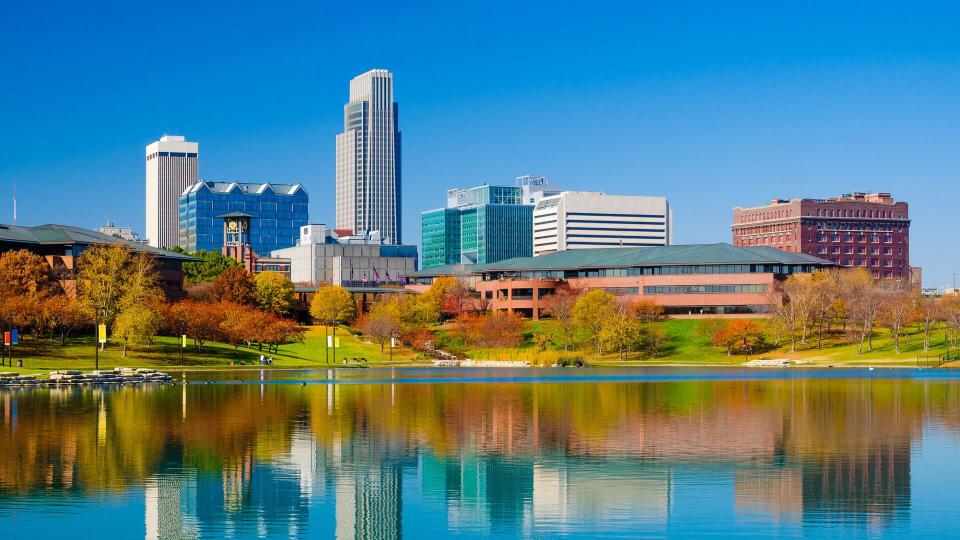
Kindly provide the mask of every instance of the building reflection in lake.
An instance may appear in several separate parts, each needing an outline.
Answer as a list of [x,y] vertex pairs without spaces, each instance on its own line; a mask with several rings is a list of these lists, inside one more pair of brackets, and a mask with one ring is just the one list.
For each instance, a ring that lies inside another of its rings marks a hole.
[[673,382],[669,383],[471,384],[220,385],[106,390],[79,389],[7,390],[0,391],[0,456],[0,499],[58,495],[66,499],[142,489],[146,537],[247,536],[299,537],[317,534],[348,538],[398,538],[407,530],[441,520],[437,527],[479,534],[548,534],[591,531],[690,532],[708,512],[718,519],[756,521],[796,528],[837,518],[850,526],[882,530],[910,520],[912,448],[925,421],[958,426],[958,383],[879,380]]

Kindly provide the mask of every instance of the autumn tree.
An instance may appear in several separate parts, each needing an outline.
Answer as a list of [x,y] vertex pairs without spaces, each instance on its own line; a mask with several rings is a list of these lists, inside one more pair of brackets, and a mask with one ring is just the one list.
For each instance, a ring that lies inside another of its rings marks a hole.
[[515,314],[493,312],[482,316],[471,316],[467,322],[466,341],[473,346],[489,348],[509,348],[518,346],[522,341],[523,320]]
[[272,350],[275,353],[279,352],[279,345],[294,342],[303,342],[304,338],[304,330],[294,322],[284,318],[274,316],[266,329],[266,343],[268,346],[268,351]]
[[627,309],[628,315],[644,323],[651,323],[661,321],[665,318],[663,306],[657,304],[653,301],[644,299],[628,304]]
[[333,325],[346,323],[356,315],[356,305],[353,295],[343,287],[337,286],[325,286],[317,290],[311,302],[310,313],[319,322]]
[[457,287],[458,279],[450,276],[442,276],[435,279],[428,290],[419,295],[416,308],[420,313],[419,318],[423,320],[430,321],[430,323],[439,322],[444,314],[444,305],[451,290]]
[[[150,330],[160,318],[155,306],[163,298],[153,260],[148,254],[135,254],[125,245],[93,246],[81,255],[77,263],[78,299],[93,319],[116,329],[124,331],[126,339],[122,338],[125,348],[134,332]],[[117,326],[117,318],[125,311],[132,312]],[[153,333],[147,332],[149,340],[153,337]],[[148,317],[144,311],[153,311]]]
[[828,328],[832,320],[840,311],[839,286],[836,270],[818,270],[812,274],[809,284],[811,288],[809,296],[809,313],[817,327],[817,348],[822,349],[824,331]]
[[923,335],[923,348],[924,352],[929,351],[933,330],[942,319],[941,301],[936,296],[924,294],[917,290],[913,295],[913,300],[915,317],[921,328]]
[[44,303],[43,309],[49,322],[49,330],[59,335],[61,345],[65,345],[70,333],[92,323],[88,311],[74,298],[65,294],[49,297]]
[[560,332],[560,341],[565,351],[574,344],[576,336],[576,324],[574,320],[574,308],[581,295],[581,290],[572,288],[566,285],[561,285],[555,289],[554,293],[542,298],[543,312],[556,321]]
[[[800,330],[800,344],[806,344],[807,334],[811,319],[811,314],[813,303],[813,282],[811,274],[807,273],[790,274],[783,283],[782,288],[785,302],[789,305],[788,310],[794,327]],[[795,350],[795,345],[792,340],[791,350]],[[785,326],[791,325],[785,321]]]
[[627,309],[621,306],[604,323],[600,331],[601,339],[608,349],[618,351],[619,359],[624,359],[627,352],[639,350],[642,345],[643,326],[639,320],[631,316]]
[[287,277],[275,272],[268,271],[256,274],[255,281],[254,296],[257,304],[261,310],[281,316],[285,316],[292,310],[294,302],[294,285]]
[[791,298],[790,293],[795,289],[796,285],[793,287],[788,288],[784,286],[779,287],[772,293],[774,296],[772,303],[774,307],[774,316],[778,326],[787,336],[790,342],[790,352],[795,352],[797,337],[803,315],[803,308],[801,303],[796,302]]
[[648,355],[655,358],[659,356],[669,342],[669,338],[666,331],[659,325],[647,325],[644,330],[643,339],[643,348]]
[[881,325],[888,329],[893,340],[895,353],[900,354],[900,339],[904,332],[905,327],[913,321],[914,313],[914,300],[912,291],[906,285],[899,282],[892,282],[883,287],[880,292],[881,297],[879,306],[878,317]]
[[958,336],[960,336],[960,294],[948,294],[943,297],[940,303],[940,308],[942,316],[944,320],[950,329],[950,347],[957,347]]
[[187,321],[185,334],[194,340],[197,350],[202,350],[204,343],[215,340],[222,335],[220,326],[224,316],[224,304],[188,302],[183,304],[182,309]]
[[142,343],[151,344],[161,324],[161,315],[158,308],[149,302],[127,306],[122,310],[113,323],[113,331],[114,337],[122,342],[122,357],[126,358],[129,343]]
[[747,319],[735,319],[723,325],[717,332],[712,341],[714,346],[725,348],[729,356],[735,353],[743,354],[748,358],[750,354],[763,348],[766,342],[762,327],[754,321]]
[[191,300],[182,300],[177,302],[162,304],[161,332],[179,338],[184,335],[188,335],[190,324],[191,311],[193,311],[195,302]]
[[397,317],[383,310],[378,310],[371,313],[362,320],[360,327],[364,333],[372,338],[379,344],[382,355],[387,343],[400,332],[401,325]]
[[229,267],[213,280],[209,298],[213,302],[226,302],[243,305],[255,305],[256,301],[255,294],[255,283],[253,278],[243,267]]
[[844,304],[847,315],[853,325],[853,330],[857,343],[857,354],[862,354],[865,344],[868,350],[872,350],[872,337],[882,300],[879,288],[875,284],[873,276],[867,270],[860,268],[846,270],[838,274],[839,279],[838,286]]
[[318,289],[315,293],[310,306],[310,313],[314,320],[326,326],[332,325],[334,344],[336,341],[337,325],[347,323],[356,316],[356,305],[353,295],[342,286],[326,286]]
[[447,289],[442,299],[441,308],[444,315],[456,319],[468,311],[472,310],[474,302],[473,292],[462,278],[454,278],[454,280]]
[[44,258],[27,250],[16,250],[3,253],[0,257],[0,300],[18,296],[45,297],[55,292],[56,286],[50,267]]
[[121,245],[93,246],[80,255],[77,262],[77,279],[78,297],[95,321],[111,324],[118,314],[124,287],[128,265],[131,255],[128,247]]
[[581,296],[576,302],[573,309],[573,321],[579,326],[585,329],[594,343],[594,349],[598,355],[602,353],[602,333],[607,322],[617,314],[618,307],[615,297],[610,293],[600,289],[594,289]]

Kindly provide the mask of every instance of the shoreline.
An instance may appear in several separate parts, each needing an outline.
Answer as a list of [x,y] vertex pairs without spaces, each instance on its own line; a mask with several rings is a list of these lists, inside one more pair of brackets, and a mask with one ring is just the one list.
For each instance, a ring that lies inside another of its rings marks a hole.
[[[809,362],[800,364],[761,366],[756,365],[679,362],[606,362],[585,365],[581,368],[550,366],[522,366],[514,364],[499,366],[489,363],[479,366],[438,366],[432,363],[415,362],[399,364],[348,365],[260,366],[151,366],[149,368],[169,374],[182,373],[219,373],[226,372],[245,373],[265,371],[274,372],[284,372],[342,370],[394,369],[407,370],[422,369],[455,370],[526,370],[530,369],[568,371],[573,374],[582,369],[652,368],[697,369],[720,369],[758,371],[771,371],[849,369],[869,371],[879,369],[913,370],[918,369],[957,369],[960,365],[924,366],[906,365],[897,360],[885,360],[897,364],[886,364],[882,360],[851,364],[846,361],[838,363],[817,363]],[[19,375],[34,375],[43,379],[48,379],[52,370],[2,367],[0,373],[15,373]],[[145,366],[130,365],[133,370]]]

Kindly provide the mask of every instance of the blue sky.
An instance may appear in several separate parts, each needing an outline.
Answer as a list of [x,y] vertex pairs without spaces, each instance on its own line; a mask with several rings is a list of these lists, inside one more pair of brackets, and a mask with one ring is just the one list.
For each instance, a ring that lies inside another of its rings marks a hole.
[[764,203],[775,197],[827,196],[858,190],[889,191],[912,205],[912,263],[924,267],[927,286],[946,286],[960,269],[956,208],[960,171],[960,5],[953,3],[730,3],[562,2],[527,4],[508,2],[456,3],[386,2],[287,5],[258,2],[168,2],[156,4],[1,3],[0,17],[0,222],[10,222],[12,182],[17,181],[20,224],[59,222],[95,227],[109,219],[143,230],[143,147],[163,133],[178,133],[200,143],[200,174],[207,180],[303,182],[311,195],[311,221],[333,222],[334,143],[351,77],[376,66],[393,70],[404,141],[404,241],[419,243],[419,212],[443,205],[447,187],[510,182],[520,174],[544,174],[566,188],[668,196],[674,208],[676,243],[730,241],[731,208]]

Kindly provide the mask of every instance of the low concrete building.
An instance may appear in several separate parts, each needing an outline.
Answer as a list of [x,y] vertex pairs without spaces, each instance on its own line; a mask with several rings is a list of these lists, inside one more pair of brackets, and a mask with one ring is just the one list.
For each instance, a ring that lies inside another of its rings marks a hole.
[[349,287],[372,287],[392,284],[400,287],[417,268],[417,246],[388,244],[377,232],[354,236],[350,231],[340,231],[326,228],[322,225],[306,225],[301,228],[301,237],[298,246],[272,251],[271,256],[275,259],[288,259],[290,263],[290,278],[296,284],[331,284]]

